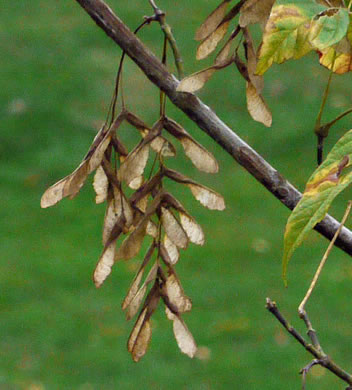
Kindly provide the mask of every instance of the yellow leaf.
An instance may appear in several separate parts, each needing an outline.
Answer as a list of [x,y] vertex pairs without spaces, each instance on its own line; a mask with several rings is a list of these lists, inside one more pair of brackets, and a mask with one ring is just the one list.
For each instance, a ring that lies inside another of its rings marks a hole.
[[[305,55],[313,49],[309,41],[309,35],[311,26],[312,14],[306,10],[294,4],[288,4],[286,5],[279,5],[273,7],[268,21],[265,28],[263,36],[263,41],[259,53],[259,59],[257,67],[257,74],[262,75],[274,62],[279,64],[290,59],[297,59]],[[316,5],[317,10],[322,6]]]

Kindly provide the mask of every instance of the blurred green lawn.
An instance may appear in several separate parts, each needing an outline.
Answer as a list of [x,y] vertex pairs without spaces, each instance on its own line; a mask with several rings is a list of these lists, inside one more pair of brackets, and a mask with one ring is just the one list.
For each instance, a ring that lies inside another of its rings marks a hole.
[[[125,344],[133,324],[125,321],[120,305],[136,269],[137,260],[119,264],[101,289],[95,289],[91,276],[101,250],[101,229],[105,206],[95,206],[92,187],[88,184],[73,201],[65,200],[51,209],[41,210],[39,204],[41,195],[47,187],[72,171],[81,160],[105,115],[111,97],[120,50],[91,20],[74,1],[5,0],[0,17],[0,78],[1,92],[0,179],[2,203],[0,218],[1,243],[0,280],[0,390],[93,389],[261,389],[272,390],[300,388],[299,370],[310,361],[310,356],[295,342],[286,335],[264,308],[266,296],[275,299],[291,321],[304,332],[296,314],[296,309],[307,288],[315,268],[328,243],[315,232],[293,258],[289,268],[289,289],[284,289],[281,277],[282,234],[289,212],[188,119],[169,104],[167,110],[169,115],[181,123],[218,158],[221,169],[217,176],[201,175],[183,158],[169,164],[222,193],[227,203],[226,212],[205,211],[197,202],[179,193],[181,199],[204,228],[208,240],[203,248],[192,246],[182,256],[177,268],[186,292],[193,299],[193,311],[184,317],[203,352],[203,359],[190,359],[180,353],[173,338],[171,326],[160,309],[154,318],[152,342],[148,353],[139,364],[132,363]],[[245,109],[244,84],[234,68],[219,72],[198,95],[235,131],[255,148],[301,190],[315,166],[315,140],[312,130],[328,72],[319,66],[315,54],[306,59],[274,67],[266,75],[265,95],[273,113],[273,127],[268,129],[252,121]],[[308,308],[326,351],[348,370],[351,366],[352,316],[351,299],[352,263],[349,257],[337,249],[332,253]],[[187,75],[206,66],[195,62],[196,42],[191,39],[198,25],[217,4],[216,0],[187,2],[164,0],[159,5],[166,10],[184,56]],[[129,60],[124,73],[125,91],[129,108],[152,124],[158,117],[158,92]],[[351,75],[335,77],[329,101],[326,119],[331,119],[351,104]],[[151,11],[146,0],[127,2],[110,0],[109,4],[132,29]],[[308,389],[343,389],[343,385],[332,374],[314,367],[308,378]],[[156,25],[152,25],[141,33],[142,40],[159,54],[162,41]],[[334,128],[325,148],[329,149],[350,125],[347,118]],[[340,218],[350,194],[346,190],[331,212]]]

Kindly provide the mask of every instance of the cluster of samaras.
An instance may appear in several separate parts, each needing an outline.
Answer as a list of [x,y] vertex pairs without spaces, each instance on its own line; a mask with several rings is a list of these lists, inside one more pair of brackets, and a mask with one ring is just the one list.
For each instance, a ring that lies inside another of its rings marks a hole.
[[[110,126],[105,125],[96,136],[85,158],[74,172],[49,188],[42,197],[41,206],[45,208],[53,205],[65,197],[72,198],[78,194],[90,173],[96,171],[93,184],[96,194],[96,203],[107,202],[103,231],[103,240],[104,248],[94,272],[94,281],[97,287],[101,286],[110,273],[114,262],[123,259],[127,260],[136,256],[140,251],[145,237],[149,235],[151,243],[122,305],[128,320],[140,312],[128,341],[128,349],[135,361],[139,360],[146,352],[151,336],[150,319],[160,300],[164,301],[167,318],[172,320],[175,337],[181,351],[192,357],[196,351],[196,344],[180,314],[191,310],[191,301],[185,294],[174,269],[179,257],[179,249],[186,249],[190,242],[199,245],[204,244],[204,235],[200,226],[175,197],[164,189],[164,179],[169,179],[189,188],[194,197],[205,207],[215,210],[223,210],[225,206],[223,198],[219,194],[176,171],[166,168],[163,158],[177,155],[175,148],[169,140],[161,134],[165,131],[181,143],[185,153],[199,170],[211,173],[217,172],[218,165],[211,153],[198,143],[176,122],[163,116],[151,128],[131,112],[123,110]],[[117,135],[123,120],[138,130],[142,137],[141,141],[129,152]],[[152,149],[156,153],[155,157],[158,163],[147,179],[144,172]],[[117,241],[121,235],[127,236],[118,246]],[[127,187],[133,190],[131,195],[127,197]],[[144,273],[148,274],[142,283]]]

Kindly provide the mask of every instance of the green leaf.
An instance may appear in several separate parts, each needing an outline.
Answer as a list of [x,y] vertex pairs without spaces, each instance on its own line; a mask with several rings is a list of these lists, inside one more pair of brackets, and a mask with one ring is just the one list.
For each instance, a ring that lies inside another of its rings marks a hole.
[[297,59],[305,55],[313,49],[309,41],[312,20],[313,16],[327,9],[319,4],[304,2],[300,2],[296,4],[278,5],[273,7],[263,35],[263,42],[259,52],[259,59],[257,67],[257,74],[262,75],[274,62],[279,64],[289,59]]
[[344,8],[330,8],[325,11],[321,14],[317,15],[312,22],[312,28],[310,36],[310,41],[313,46],[319,50],[323,50],[339,42],[346,36],[350,21],[349,17],[348,10]]
[[287,222],[284,238],[283,273],[283,277],[286,282],[287,265],[294,251],[302,242],[312,228],[324,218],[332,202],[338,194],[348,186],[352,181],[352,174],[349,170],[345,171],[346,168],[352,165],[352,130],[349,130],[337,143],[332,149],[323,163],[317,168],[308,181],[303,196],[291,214]]
[[349,25],[347,31],[347,35],[344,37],[336,44],[320,51],[320,58],[319,60],[320,64],[326,67],[330,70],[337,74],[342,74],[348,72],[352,70],[352,28],[351,18],[349,18]]

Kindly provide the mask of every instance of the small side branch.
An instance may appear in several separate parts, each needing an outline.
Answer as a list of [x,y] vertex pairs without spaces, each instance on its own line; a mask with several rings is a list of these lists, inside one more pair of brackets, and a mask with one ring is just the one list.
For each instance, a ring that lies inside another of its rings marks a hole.
[[178,72],[178,76],[181,80],[184,76],[184,72],[183,61],[176,41],[171,28],[166,21],[165,12],[160,9],[156,4],[154,0],[149,0],[149,4],[150,3],[154,11],[154,18],[159,22],[160,26],[164,33],[167,40],[170,44],[173,54],[175,62],[176,67]]
[[349,389],[352,384],[352,375],[343,369],[339,366],[327,355],[323,352],[321,348],[317,348],[312,344],[306,341],[302,335],[288,322],[279,310],[275,302],[268,298],[267,297],[266,303],[266,307],[269,312],[273,314],[278,321],[279,321],[289,334],[290,334],[316,359],[303,369],[302,374],[306,368],[306,371],[304,375],[304,379],[307,372],[307,368],[309,367],[308,371],[313,365],[318,364],[324,367],[349,385]]

